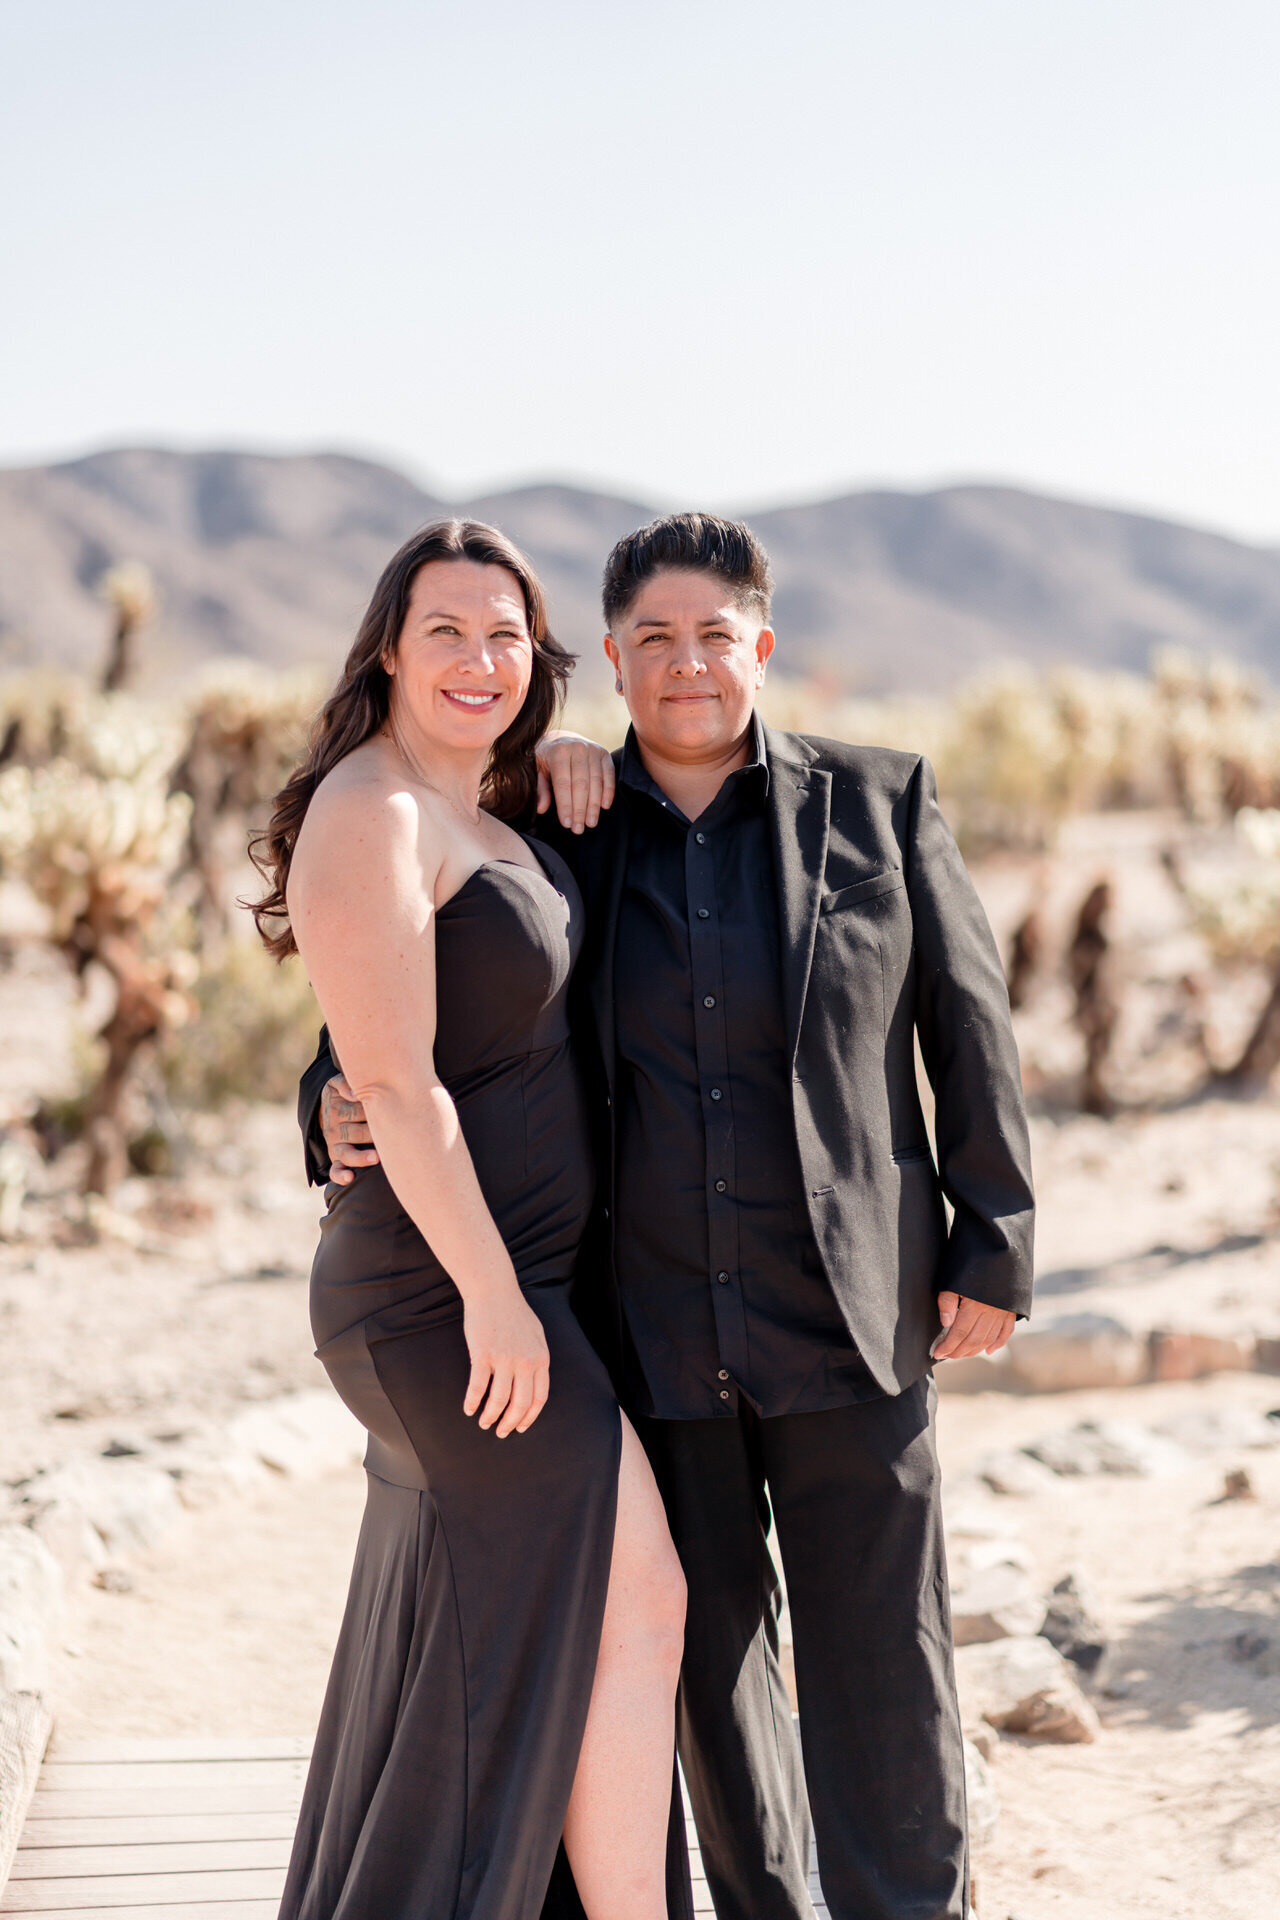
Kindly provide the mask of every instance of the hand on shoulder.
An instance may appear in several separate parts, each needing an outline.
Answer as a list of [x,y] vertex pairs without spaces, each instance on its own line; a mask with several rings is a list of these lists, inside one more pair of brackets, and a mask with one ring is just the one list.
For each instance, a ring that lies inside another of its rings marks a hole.
[[537,814],[545,814],[554,803],[561,826],[577,835],[597,825],[602,811],[612,807],[616,786],[616,775],[612,756],[608,748],[581,735],[562,730],[544,736],[536,748],[538,780]]

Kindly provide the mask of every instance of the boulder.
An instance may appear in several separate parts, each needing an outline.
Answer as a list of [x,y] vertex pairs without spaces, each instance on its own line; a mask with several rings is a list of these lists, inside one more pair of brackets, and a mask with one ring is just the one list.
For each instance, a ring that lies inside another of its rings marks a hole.
[[1019,1567],[1005,1563],[964,1571],[953,1588],[951,1602],[955,1646],[960,1647],[1035,1634],[1043,1616],[1043,1602],[1033,1588],[1028,1573]]
[[60,1567],[48,1548],[26,1525],[0,1525],[0,1690],[18,1693],[42,1693],[48,1685],[48,1647],[50,1634],[55,1631],[63,1608],[63,1581]]
[[63,1606],[62,1572],[49,1550],[25,1524],[0,1524],[0,1890],[4,1886],[51,1729],[52,1715],[48,1694],[50,1638],[59,1625]]
[[1086,1421],[1072,1427],[1053,1430],[1028,1443],[1026,1451],[1058,1475],[1071,1477],[1104,1473],[1137,1477],[1149,1477],[1173,1471],[1185,1463],[1187,1455],[1173,1440],[1137,1423],[1113,1421]]
[[1010,1390],[1013,1385],[1010,1373],[1009,1350],[1007,1346],[994,1355],[980,1355],[967,1359],[942,1361],[935,1364],[934,1379],[940,1393],[973,1393],[995,1390]]
[[1225,1371],[1252,1370],[1255,1365],[1257,1341],[1253,1335],[1227,1336],[1210,1333],[1172,1329],[1155,1329],[1149,1337],[1150,1367],[1149,1378],[1160,1381],[1177,1381],[1201,1378]]
[[231,1422],[226,1433],[232,1449],[252,1456],[280,1473],[303,1475],[359,1463],[363,1456],[368,1434],[333,1392],[323,1388],[298,1392],[246,1410]]
[[994,1836],[1000,1808],[999,1798],[987,1760],[974,1742],[967,1738],[963,1741],[969,1838],[974,1847],[986,1846]]
[[1068,1573],[1054,1585],[1039,1632],[1082,1673],[1094,1674],[1107,1649],[1107,1637],[1097,1619],[1085,1584],[1077,1574]]
[[1052,1470],[1020,1449],[1006,1449],[988,1453],[979,1459],[974,1470],[987,1487],[997,1494],[1018,1497],[1032,1497],[1053,1486],[1056,1477]]
[[1280,1417],[1247,1406],[1194,1409],[1159,1423],[1153,1430],[1191,1452],[1204,1455],[1227,1450],[1266,1450],[1280,1447]]
[[1081,1691],[1065,1658],[1041,1635],[957,1648],[955,1659],[962,1714],[967,1723],[980,1718],[1000,1731],[1057,1744],[1089,1743],[1096,1739],[1100,1730],[1096,1711]]
[[[94,1567],[154,1543],[180,1515],[181,1505],[174,1479],[163,1470],[136,1458],[77,1458],[34,1477],[24,1485],[24,1497],[35,1530],[66,1567],[88,1561]],[[96,1549],[89,1533],[98,1537]]]
[[1019,1391],[1039,1393],[1098,1387],[1121,1387],[1135,1384],[1148,1376],[1148,1344],[1121,1321],[1102,1314],[1083,1312],[1059,1316],[1042,1326],[1015,1334],[1009,1345],[1009,1385]]

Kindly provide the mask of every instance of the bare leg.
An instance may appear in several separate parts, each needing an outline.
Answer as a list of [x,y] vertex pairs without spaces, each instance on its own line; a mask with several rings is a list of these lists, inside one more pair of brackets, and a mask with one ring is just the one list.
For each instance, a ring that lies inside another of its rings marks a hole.
[[588,1719],[564,1831],[565,1847],[588,1920],[667,1920],[665,1870],[674,1747],[674,1701],[683,1645],[684,1583],[653,1474],[637,1437],[624,1416],[616,1524],[607,1601]]

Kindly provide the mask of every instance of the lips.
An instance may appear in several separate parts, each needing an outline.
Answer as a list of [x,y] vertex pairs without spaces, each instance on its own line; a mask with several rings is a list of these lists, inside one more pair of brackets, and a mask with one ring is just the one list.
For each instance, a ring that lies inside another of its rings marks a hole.
[[465,710],[479,712],[491,709],[497,702],[500,696],[497,692],[484,694],[444,689],[443,694],[447,700]]

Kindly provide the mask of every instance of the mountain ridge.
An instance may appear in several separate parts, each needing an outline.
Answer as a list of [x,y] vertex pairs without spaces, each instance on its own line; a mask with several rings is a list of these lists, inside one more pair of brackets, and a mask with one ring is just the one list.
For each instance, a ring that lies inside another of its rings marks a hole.
[[[493,520],[529,553],[545,582],[556,633],[581,656],[577,680],[590,692],[606,684],[598,598],[600,571],[611,543],[656,511],[641,500],[560,481],[534,482],[460,502],[446,501],[386,465],[346,453],[260,454],[225,448],[190,452],[132,446],[44,466],[0,470],[0,661],[12,667],[44,662],[94,671],[106,647],[107,612],[94,591],[104,568],[124,558],[144,560],[160,586],[160,612],[144,643],[150,677],[173,681],[213,654],[240,654],[278,666],[339,663],[384,560],[418,524],[447,511]],[[1158,643],[1229,654],[1273,680],[1280,680],[1280,551],[1146,513],[1052,496],[1005,484],[965,483],[916,492],[878,487],[746,514],[775,563],[779,667],[864,693],[940,692],[1003,660],[1141,669]]]

